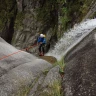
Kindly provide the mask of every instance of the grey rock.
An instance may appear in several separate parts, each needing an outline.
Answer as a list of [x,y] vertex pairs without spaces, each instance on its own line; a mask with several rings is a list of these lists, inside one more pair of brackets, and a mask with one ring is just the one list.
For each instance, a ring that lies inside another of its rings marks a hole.
[[65,95],[63,96],[95,96],[96,94],[96,29],[94,30],[88,34],[79,42],[71,49],[67,53],[65,56],[65,61],[66,65],[64,70],[66,71],[64,71],[65,75],[64,73],[63,83],[64,93]]
[[22,10],[23,8],[22,4],[23,6],[22,1],[24,0],[16,0],[17,4],[18,11],[20,12],[24,11]]
[[[38,20],[38,14],[37,16],[38,12],[39,14],[38,9],[40,9],[40,6],[43,6],[43,2],[42,0],[40,1],[36,0],[38,1],[34,0],[16,0],[17,2],[18,12],[16,13],[20,14],[21,13],[19,12],[24,13],[22,17],[21,15],[21,19],[23,16],[23,19],[18,20],[18,18],[16,18],[17,21],[21,21],[18,23],[20,23],[20,27],[17,23],[16,27],[17,25],[17,28],[15,28],[14,34],[13,36],[12,45],[15,46],[15,47],[20,49],[21,48],[25,48],[32,45],[37,42],[37,39],[40,33],[42,33],[46,34],[47,45],[45,49],[46,49],[46,53],[49,49],[48,47],[50,44],[50,39],[51,41],[53,40],[52,44],[50,45],[56,44],[53,42],[57,42],[56,41],[54,38],[58,37],[56,35],[54,36],[52,35],[56,34],[52,31],[55,29],[49,28],[52,27],[48,25],[50,24],[47,23],[47,21],[41,22],[44,20],[42,19],[43,20]],[[38,51],[33,52],[35,51],[29,50],[30,53],[34,53],[34,55]],[[33,50],[38,50],[37,48],[33,48]],[[49,26],[49,27],[47,28],[47,26]],[[44,3],[46,3],[45,1]],[[55,15],[54,17],[56,17]]]
[[55,66],[57,67],[54,67],[50,70],[45,78],[45,79],[42,85],[43,89],[45,87],[46,89],[46,86],[51,85],[53,85],[53,83],[61,80],[61,77],[59,73],[59,68],[60,70],[59,66]]
[[39,79],[37,83],[35,85],[30,92],[28,96],[42,96],[43,93],[47,92],[47,94],[48,94],[53,91],[54,93],[54,89],[51,89],[56,85],[54,84],[61,83],[61,77],[59,73],[59,66],[55,66],[57,67],[54,67],[50,70],[49,71],[46,76],[44,73]]
[[[34,84],[35,81],[43,72],[45,70],[52,67],[52,65],[46,61],[41,59],[39,59],[31,54],[30,54],[26,52],[22,51],[16,54],[14,54],[12,53],[20,51],[18,50],[12,46],[1,39],[0,44],[0,96],[14,96],[19,93],[20,89],[22,89],[22,85],[24,87],[26,87],[30,85]],[[5,58],[1,58],[4,56],[7,56],[11,54],[13,54],[13,55],[10,56]]]
[[[38,94],[41,86],[43,83],[45,78],[44,74],[43,76],[42,74],[36,83],[33,87],[28,95],[29,96],[36,96],[36,94]],[[39,90],[38,91],[38,89],[39,89]]]

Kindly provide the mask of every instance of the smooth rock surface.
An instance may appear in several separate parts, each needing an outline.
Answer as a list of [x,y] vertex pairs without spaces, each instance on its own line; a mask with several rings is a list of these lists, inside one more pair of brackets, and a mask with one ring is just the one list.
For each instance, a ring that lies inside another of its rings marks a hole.
[[[6,58],[4,58],[1,60],[0,61],[0,96],[14,96],[19,93],[20,88],[28,86],[33,84],[35,81],[43,72],[45,70],[52,67],[52,65],[46,61],[41,59],[39,59],[36,57],[26,52],[22,51],[23,52],[20,52],[16,54],[10,56]],[[2,58],[2,57],[13,53],[18,51],[20,50],[18,50],[9,44],[5,42],[1,37],[0,40],[0,58]]]
[[66,94],[63,96],[96,96],[96,29],[94,30],[80,41],[77,45],[70,50],[69,51],[65,56],[65,61],[66,65],[64,71],[65,69],[63,81],[64,94]]

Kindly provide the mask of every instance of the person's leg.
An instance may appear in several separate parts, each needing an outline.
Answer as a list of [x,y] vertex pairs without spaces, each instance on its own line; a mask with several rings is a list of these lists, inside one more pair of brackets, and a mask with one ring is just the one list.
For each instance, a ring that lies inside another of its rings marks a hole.
[[44,49],[45,45],[46,44],[43,44],[42,49],[43,55],[45,52],[45,47]]
[[45,51],[44,48],[45,44],[42,44],[41,49],[42,47],[42,55],[44,56]]
[[42,45],[40,43],[39,48],[39,55],[41,55],[42,49]]

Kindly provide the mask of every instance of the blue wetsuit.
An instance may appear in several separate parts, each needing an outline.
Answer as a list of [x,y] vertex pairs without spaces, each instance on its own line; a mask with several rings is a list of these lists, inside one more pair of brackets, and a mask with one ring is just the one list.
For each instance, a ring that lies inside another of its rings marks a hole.
[[46,39],[43,37],[39,37],[37,41],[39,44],[40,42],[39,49],[40,55],[42,52],[43,56],[45,52],[44,47],[46,43]]
[[43,45],[44,44],[46,43],[46,39],[43,37],[39,37],[37,42],[40,43],[41,41]]

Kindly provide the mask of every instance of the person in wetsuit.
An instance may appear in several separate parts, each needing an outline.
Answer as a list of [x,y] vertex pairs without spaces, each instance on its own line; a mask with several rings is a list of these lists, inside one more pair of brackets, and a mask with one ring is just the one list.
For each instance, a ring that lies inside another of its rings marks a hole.
[[37,42],[39,46],[39,56],[44,56],[45,51],[44,48],[46,43],[46,39],[44,34],[40,34],[40,36],[38,38]]

